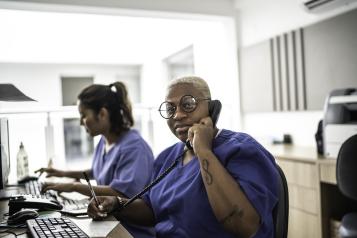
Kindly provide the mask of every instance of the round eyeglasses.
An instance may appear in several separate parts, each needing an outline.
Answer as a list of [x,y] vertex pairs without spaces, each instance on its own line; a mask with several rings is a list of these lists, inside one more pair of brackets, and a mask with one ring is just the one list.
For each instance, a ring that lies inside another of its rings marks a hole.
[[[182,110],[187,113],[193,112],[196,109],[199,102],[205,100],[210,100],[210,98],[196,98],[191,95],[183,95],[180,100],[179,105],[181,109]],[[160,105],[159,110],[160,114],[163,118],[168,119],[172,118],[176,112],[177,108],[177,107],[174,103],[165,101]]]

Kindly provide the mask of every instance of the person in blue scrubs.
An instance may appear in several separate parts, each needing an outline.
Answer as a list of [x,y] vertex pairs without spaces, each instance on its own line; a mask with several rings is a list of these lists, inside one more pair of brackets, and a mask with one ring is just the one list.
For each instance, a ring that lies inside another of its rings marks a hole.
[[[154,158],[151,148],[141,136],[137,130],[131,128],[134,123],[132,112],[132,106],[129,99],[126,87],[122,82],[117,82],[107,85],[93,84],[84,89],[78,96],[78,107],[80,115],[80,123],[92,137],[101,135],[100,141],[96,147],[91,169],[75,171],[70,171],[60,170],[53,168],[41,168],[36,172],[46,172],[47,176],[66,177],[78,179],[84,178],[83,172],[86,172],[89,177],[96,180],[98,186],[93,186],[96,195],[107,195],[120,196],[128,198],[134,195],[147,185],[150,181],[153,168]],[[45,183],[42,191],[53,190],[60,192],[78,192],[88,196],[91,195],[88,185],[78,182],[73,183]],[[139,227],[124,223],[122,224],[136,237],[153,237],[153,230]]]
[[[272,211],[278,200],[278,173],[273,156],[261,145],[257,141],[247,134],[224,129],[219,130],[213,123],[209,113],[209,107],[211,96],[207,83],[199,77],[183,77],[171,82],[168,88],[166,98],[159,110],[172,132],[180,141],[160,153],[154,164],[153,179],[161,174],[179,157],[179,163],[171,172],[139,199],[122,209],[128,198],[105,196],[99,198],[100,208],[92,201],[88,208],[88,214],[95,219],[105,217],[108,213],[112,213],[121,220],[127,220],[137,224],[155,226],[157,237],[268,237],[274,237],[274,227],[272,215]],[[187,139],[191,144],[186,145]],[[194,149],[188,149],[189,145]]]

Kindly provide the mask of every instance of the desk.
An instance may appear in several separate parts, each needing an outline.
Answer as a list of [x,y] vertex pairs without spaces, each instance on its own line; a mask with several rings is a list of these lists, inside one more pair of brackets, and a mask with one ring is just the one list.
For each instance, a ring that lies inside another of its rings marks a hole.
[[[109,233],[107,237],[112,238],[116,237],[121,238],[132,238],[132,237],[126,229],[119,223],[118,223],[112,231],[108,230],[108,234]],[[4,217],[4,213],[5,215],[8,211],[8,202],[9,201],[5,200],[4,201],[0,201],[0,215],[1,221]],[[90,221],[91,223],[91,219],[89,218],[85,220],[81,219],[81,223],[80,220],[76,222],[76,218],[72,218],[70,217],[82,230],[90,235],[87,231],[88,227],[86,229],[81,225],[87,226]],[[26,238],[31,236],[25,232],[28,230],[25,228],[18,228],[14,229],[10,229],[14,232],[17,234],[21,234],[21,235],[17,237],[21,238]],[[13,238],[14,236],[15,235],[9,234],[7,235],[1,232],[0,237],[5,238]],[[82,221],[87,221],[86,225]],[[3,230],[7,230],[5,229],[1,229],[1,231]],[[97,221],[96,223],[101,223]]]
[[265,146],[275,157],[284,172],[287,179],[289,190],[289,225],[288,238],[328,238],[333,237],[333,233],[336,232],[336,227],[344,214],[351,211],[357,211],[357,202],[347,198],[340,193],[336,184],[336,159],[329,159],[317,154],[315,147],[304,147],[281,145]]
[[336,160],[332,159],[326,159],[319,161],[320,179],[320,195],[321,209],[322,237],[325,238],[332,237],[328,234],[330,234],[331,229],[334,229],[334,223],[339,225],[339,221],[341,221],[343,215],[352,211],[357,211],[357,202],[344,196],[339,190],[337,186],[336,177]]

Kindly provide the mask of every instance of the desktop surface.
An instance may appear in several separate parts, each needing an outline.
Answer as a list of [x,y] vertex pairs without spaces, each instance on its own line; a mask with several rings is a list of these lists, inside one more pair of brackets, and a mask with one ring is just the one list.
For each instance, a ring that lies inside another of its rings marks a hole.
[[[95,238],[105,237],[112,238],[116,237],[119,238],[132,238],[129,232],[113,217],[109,217],[103,221],[94,221],[90,218],[77,218],[69,217],[78,227],[90,237]],[[8,200],[2,200],[0,203],[0,221],[3,221],[7,219],[8,207]],[[18,235],[17,237],[22,238],[32,237],[28,232],[28,228],[10,228],[11,231]],[[0,233],[2,238],[11,238],[15,236],[12,234]],[[0,231],[10,230],[8,228],[1,228]],[[60,217],[68,217],[63,215]]]
[[16,186],[8,186],[10,187],[5,187],[5,189],[1,189],[0,192],[0,200],[7,200],[11,197],[20,194],[24,194],[25,192],[25,191],[24,187]]
[[[32,208],[37,208],[37,206],[33,206],[33,202],[41,203],[49,209],[62,209],[61,213],[73,216],[77,216],[86,215],[87,207],[89,203],[88,197],[77,193],[64,193],[67,194],[72,194],[75,196],[64,196],[63,193],[58,193],[54,191],[48,191],[44,193],[41,193],[42,187],[42,182],[35,180],[30,180],[25,183],[17,185],[6,187],[6,189],[0,190],[0,200],[10,199],[10,213],[15,212],[21,208],[25,207]],[[29,198],[18,202],[15,201],[18,196]],[[30,203],[32,199],[32,205]]]

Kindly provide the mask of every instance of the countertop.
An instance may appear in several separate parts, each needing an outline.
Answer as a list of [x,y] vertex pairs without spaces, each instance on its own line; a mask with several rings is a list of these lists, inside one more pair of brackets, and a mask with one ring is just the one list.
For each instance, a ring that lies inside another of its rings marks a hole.
[[303,146],[291,145],[285,145],[281,144],[275,145],[269,144],[271,145],[263,145],[273,156],[279,159],[293,160],[297,160],[302,162],[319,163],[336,163],[336,159],[332,158],[327,158],[323,156],[318,154],[317,151],[316,147]]

